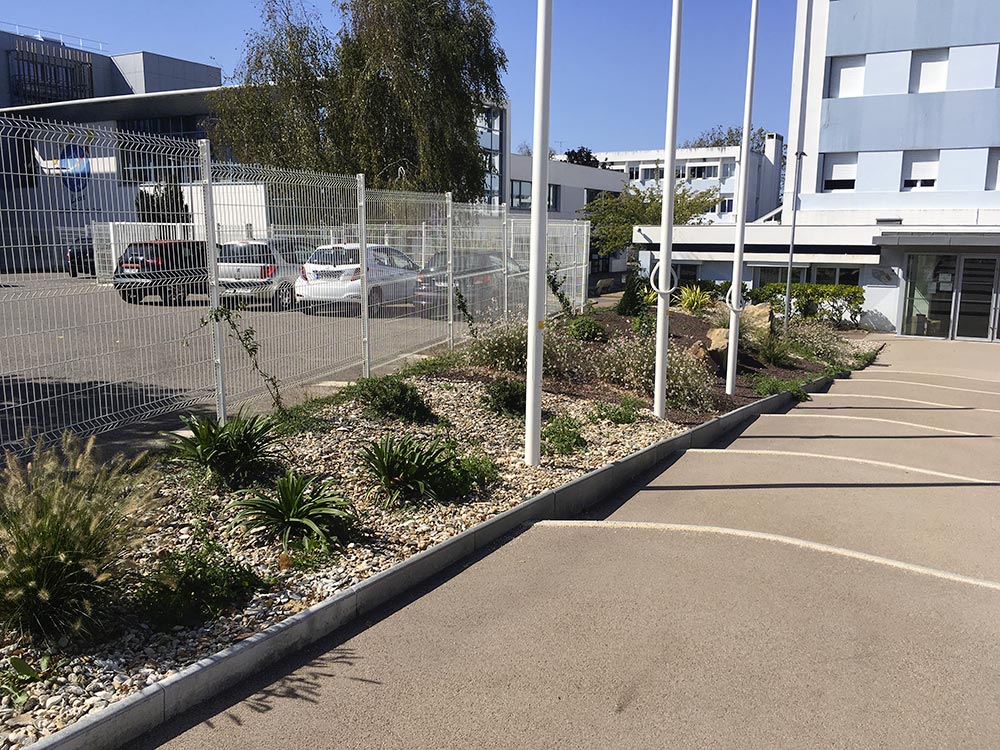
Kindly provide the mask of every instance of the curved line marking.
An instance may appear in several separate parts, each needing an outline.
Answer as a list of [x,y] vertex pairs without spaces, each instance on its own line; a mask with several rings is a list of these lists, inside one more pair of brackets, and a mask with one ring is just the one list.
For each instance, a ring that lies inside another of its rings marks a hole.
[[941,389],[969,393],[989,395],[1000,397],[1000,392],[970,389],[913,381],[891,379],[873,378],[866,378],[862,379],[856,379],[854,382],[902,384],[907,385]]
[[812,458],[870,465],[960,481],[976,484],[986,484],[993,485],[998,484],[998,480],[981,479],[945,473],[893,463],[855,457],[837,456],[805,452],[774,450],[722,449],[689,449],[686,453],[695,454],[766,455]]
[[858,398],[877,399],[894,401],[939,407],[945,407],[950,409],[968,411],[976,411],[990,413],[1000,413],[1000,409],[993,409],[935,402],[896,397],[868,394],[828,393],[811,393],[810,395],[813,399],[820,398],[831,398],[835,397],[846,398]]
[[774,542],[800,548],[839,556],[901,570],[910,573],[932,577],[952,582],[965,584],[1000,592],[1000,582],[977,578],[925,566],[917,565],[853,550],[777,534],[722,527],[663,523],[600,521],[539,521],[535,526],[566,527],[582,527],[659,530],[728,536]]
[[[884,374],[922,375],[926,376],[951,378],[969,380],[1000,385],[1000,380],[973,377],[937,372],[917,371],[897,370],[893,368],[884,372]],[[881,374],[881,372],[871,371],[865,371],[854,373],[850,379],[865,380],[877,380],[878,378],[870,376]]]
[[823,419],[852,420],[885,423],[916,428],[968,437],[995,437],[993,436],[985,436],[978,433],[967,432],[903,421],[880,418],[806,413],[788,413],[784,414],[762,414],[760,417],[785,419],[790,418]]

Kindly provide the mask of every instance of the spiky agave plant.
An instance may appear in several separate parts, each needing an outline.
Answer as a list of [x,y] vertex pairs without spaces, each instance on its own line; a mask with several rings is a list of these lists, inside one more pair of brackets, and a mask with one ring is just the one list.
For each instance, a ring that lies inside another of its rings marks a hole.
[[124,553],[140,538],[137,523],[155,493],[155,473],[148,467],[144,456],[129,461],[119,457],[104,463],[94,456],[94,439],[83,443],[68,433],[57,447],[46,448],[39,442],[27,462],[8,452],[0,486],[0,627],[49,638],[86,635],[99,629],[127,566]]

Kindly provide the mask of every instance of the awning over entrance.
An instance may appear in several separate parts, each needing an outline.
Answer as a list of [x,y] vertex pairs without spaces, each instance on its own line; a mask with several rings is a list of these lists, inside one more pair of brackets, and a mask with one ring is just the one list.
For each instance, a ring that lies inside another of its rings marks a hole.
[[874,237],[873,244],[882,247],[935,247],[976,248],[981,251],[990,252],[990,248],[1000,252],[1000,232],[890,232]]

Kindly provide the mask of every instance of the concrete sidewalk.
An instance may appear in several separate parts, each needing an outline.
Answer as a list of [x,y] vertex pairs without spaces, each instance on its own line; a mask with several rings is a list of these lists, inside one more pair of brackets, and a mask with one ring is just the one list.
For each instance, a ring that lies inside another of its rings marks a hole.
[[763,417],[717,450],[689,451],[651,480],[579,522],[538,524],[491,554],[396,609],[175,722],[132,747],[199,748],[652,748],[1000,747],[1000,374],[1000,346],[893,339],[877,365],[784,415]]

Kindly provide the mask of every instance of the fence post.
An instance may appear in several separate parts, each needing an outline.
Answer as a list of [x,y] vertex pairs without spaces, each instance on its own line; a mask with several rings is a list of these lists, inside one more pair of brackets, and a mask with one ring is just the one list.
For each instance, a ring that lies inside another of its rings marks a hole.
[[447,232],[446,240],[447,256],[447,287],[449,291],[448,300],[448,348],[454,348],[455,342],[454,319],[454,301],[455,295],[453,241],[453,200],[451,191],[445,194],[446,204]]
[[210,302],[213,312],[211,316],[217,416],[218,422],[224,424],[227,420],[227,405],[224,358],[224,342],[217,312],[221,306],[219,287],[218,262],[214,213],[214,203],[211,174],[211,153],[209,140],[202,138],[199,142],[199,164],[203,193],[206,258],[208,267]]
[[362,376],[366,378],[371,377],[370,315],[370,311],[368,302],[369,288],[367,261],[367,230],[365,174],[357,174],[358,192],[358,219],[359,255],[361,282],[361,310],[360,314],[362,331]]
[[508,245],[507,239],[509,231],[508,212],[508,205],[505,203],[500,205],[500,219],[502,223],[501,238],[501,257],[503,261],[503,286],[502,293],[503,315],[505,319],[509,314],[509,276],[510,260],[507,256],[506,250]]
[[427,265],[427,223],[425,220],[421,225],[421,253],[420,264],[422,268]]
[[590,240],[590,235],[591,225],[589,221],[583,222],[584,231],[583,254],[583,261],[584,273],[583,294],[581,302],[581,309],[585,309],[589,298],[589,280],[591,269]]

